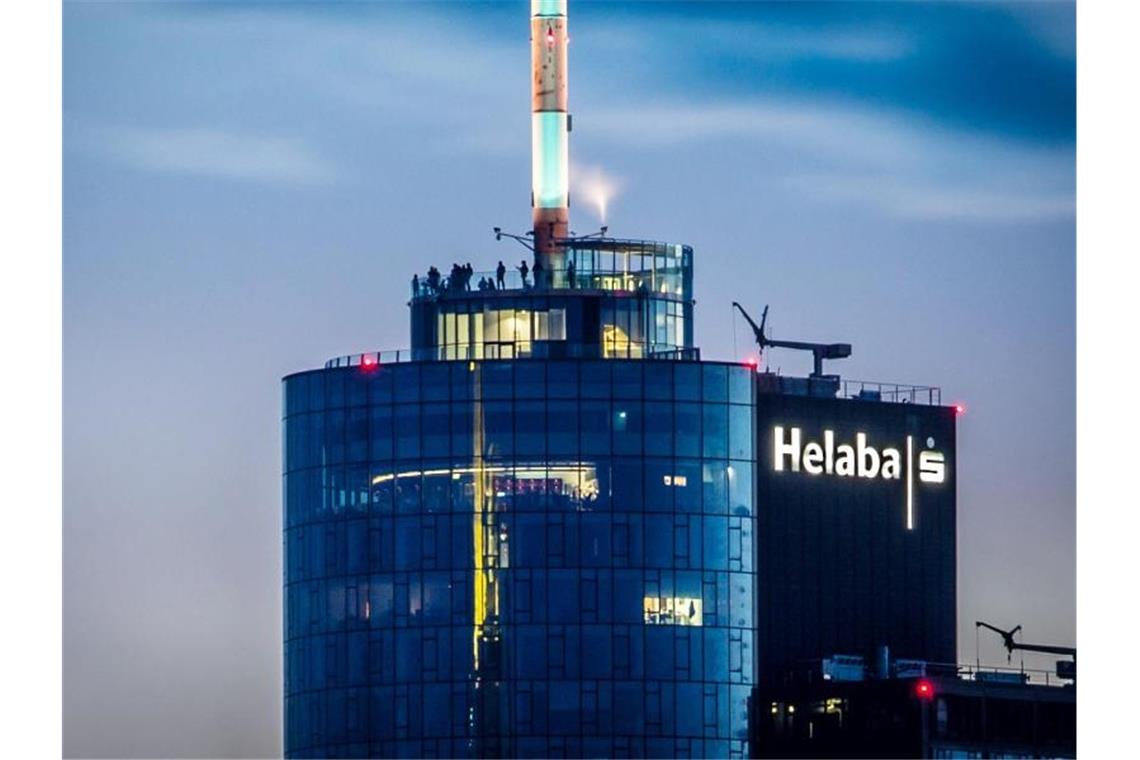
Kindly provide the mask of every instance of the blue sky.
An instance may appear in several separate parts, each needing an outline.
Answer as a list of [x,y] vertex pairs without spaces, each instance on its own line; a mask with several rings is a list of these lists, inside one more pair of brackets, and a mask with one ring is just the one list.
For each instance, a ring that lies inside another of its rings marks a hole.
[[[529,221],[529,90],[527,4],[135,4],[70,2],[64,11],[65,581],[65,751],[84,755],[265,755],[279,751],[279,377],[342,353],[407,346],[406,289],[411,272],[468,259],[481,269],[521,251],[493,241],[491,226],[523,230]],[[962,659],[974,659],[973,619],[1021,623],[1032,640],[1074,640],[1075,9],[1069,3],[612,4],[571,2],[572,226],[587,232],[601,221],[591,194],[599,183],[616,189],[605,213],[613,234],[690,243],[696,250],[697,341],[708,359],[746,356],[747,336],[728,304],[770,305],[773,337],[851,341],[855,354],[839,366],[846,377],[938,385],[969,408],[960,425],[959,593]],[[803,357],[774,353],[769,362],[786,373],[807,371]],[[1004,662],[996,642],[983,641],[982,659]]]

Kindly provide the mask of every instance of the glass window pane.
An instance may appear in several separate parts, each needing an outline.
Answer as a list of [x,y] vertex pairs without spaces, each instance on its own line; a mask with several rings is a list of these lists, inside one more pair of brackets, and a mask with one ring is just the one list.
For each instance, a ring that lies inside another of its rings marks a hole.
[[572,398],[578,396],[578,376],[579,362],[549,362],[547,365],[549,370],[547,374],[547,387],[549,396],[557,398]]
[[701,399],[700,392],[701,365],[695,363],[679,362],[674,364],[674,375],[676,398],[684,400],[697,400]]
[[541,398],[546,394],[545,381],[545,362],[522,362],[515,367],[515,393],[516,397],[533,398]]
[[693,403],[678,403],[675,407],[674,449],[677,456],[701,456],[701,405]]
[[587,455],[608,455],[610,451],[610,406],[608,402],[602,401],[583,401],[580,408],[581,442],[582,452]]
[[515,338],[516,342],[528,342],[532,340],[532,333],[531,312],[528,310],[516,310],[513,321]]
[[702,486],[701,487],[702,469],[700,460],[684,459],[676,459],[674,465],[674,481],[673,486],[675,497],[676,510],[680,512],[697,513],[701,511]]
[[646,398],[664,400],[673,398],[673,372],[669,371],[669,364],[660,366],[654,366],[645,375],[645,392]]
[[748,516],[752,514],[754,485],[753,476],[753,464],[749,461],[731,461],[727,472],[728,476],[730,513],[739,516]]
[[369,404],[386,404],[392,402],[392,383],[393,371],[383,366],[369,374]]
[[396,367],[394,380],[395,400],[399,402],[414,402],[419,400],[420,386],[420,364],[409,364]]
[[396,407],[397,457],[403,459],[419,458],[420,454],[420,423],[419,406],[414,404],[397,405]]
[[615,401],[613,406],[612,419],[614,434],[614,452],[621,454],[642,454],[642,432],[643,422],[641,404],[635,401]]
[[727,512],[728,498],[728,485],[727,462],[721,461],[706,460],[703,464],[702,477],[703,503],[703,509],[705,513],[723,514]]
[[611,395],[610,374],[610,364],[603,362],[594,361],[581,363],[581,393],[583,397],[592,398],[607,398]]
[[667,402],[648,402],[644,405],[645,451],[646,455],[662,455],[667,456],[673,453],[674,424],[673,405]]
[[704,377],[703,400],[708,401],[727,401],[727,375],[725,365],[709,364],[703,367]]
[[752,407],[732,405],[729,408],[729,457],[736,459],[751,460],[753,456],[753,426]]
[[702,433],[703,453],[704,457],[727,457],[728,451],[728,421],[727,404],[705,404],[703,408],[703,429]]
[[[513,362],[488,362],[479,366],[481,383],[482,398],[512,398],[514,394],[513,385]],[[508,355],[503,358],[510,358]]]
[[422,367],[422,399],[436,401],[440,400],[447,401],[449,394],[449,373],[450,365],[444,364],[427,364]]
[[613,365],[613,394],[615,398],[622,398],[639,399],[643,397],[642,384],[642,362],[621,362]]
[[489,402],[484,404],[484,455],[494,457],[510,457],[515,450],[514,445],[512,407],[509,402]]
[[729,402],[740,404],[752,404],[752,383],[755,372],[751,367],[730,367],[729,372]]
[[548,406],[547,419],[547,435],[548,449],[550,456],[568,456],[578,452],[578,412],[577,405],[573,402],[550,402]]
[[549,312],[549,340],[566,340],[566,328],[565,309],[551,309]]

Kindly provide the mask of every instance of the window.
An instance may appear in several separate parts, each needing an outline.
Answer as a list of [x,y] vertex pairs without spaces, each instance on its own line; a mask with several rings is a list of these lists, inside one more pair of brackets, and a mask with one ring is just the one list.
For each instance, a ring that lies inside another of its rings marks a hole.
[[565,309],[545,309],[541,310],[508,308],[504,309],[489,309],[472,314],[460,313],[437,313],[436,356],[443,360],[460,360],[490,358],[509,358],[531,355],[534,341],[562,341],[566,339]]

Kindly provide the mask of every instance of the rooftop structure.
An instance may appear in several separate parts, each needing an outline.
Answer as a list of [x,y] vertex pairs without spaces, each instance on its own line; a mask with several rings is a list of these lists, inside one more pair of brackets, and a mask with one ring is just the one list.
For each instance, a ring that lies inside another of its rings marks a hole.
[[1058,678],[1052,672],[936,663],[908,660],[867,662],[863,657],[838,655],[811,663],[755,688],[750,706],[750,747],[753,758],[875,758],[982,757],[1067,758],[1076,757],[1076,688],[1072,681]]

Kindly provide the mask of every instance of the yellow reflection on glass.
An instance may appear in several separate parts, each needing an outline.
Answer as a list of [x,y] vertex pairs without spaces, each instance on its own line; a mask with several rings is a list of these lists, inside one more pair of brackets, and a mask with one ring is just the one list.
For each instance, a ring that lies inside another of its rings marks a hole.
[[603,325],[603,358],[641,358],[643,347],[640,342],[632,341],[626,331],[618,325],[607,324]]
[[702,626],[702,600],[698,597],[657,597],[645,596],[643,603],[644,620],[646,624],[665,625]]

